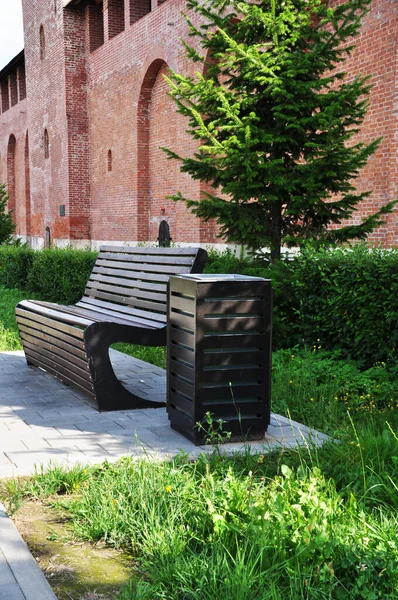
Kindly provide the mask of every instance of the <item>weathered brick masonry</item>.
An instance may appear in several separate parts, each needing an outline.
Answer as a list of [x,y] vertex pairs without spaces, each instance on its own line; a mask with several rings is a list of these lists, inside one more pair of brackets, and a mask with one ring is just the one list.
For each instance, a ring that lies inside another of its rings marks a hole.
[[[184,206],[165,199],[167,195],[179,190],[193,198],[199,198],[201,187],[186,174],[181,174],[176,161],[168,161],[158,146],[168,146],[183,154],[192,154],[195,142],[185,133],[186,121],[174,111],[163,76],[169,66],[178,72],[193,73],[197,66],[188,63],[179,39],[186,36],[186,24],[181,14],[185,0],[23,0],[25,50],[0,72],[0,181],[8,182],[10,206],[14,207],[18,234],[31,240],[33,246],[40,247],[47,239],[62,244],[95,245],[102,241],[156,241],[160,222],[165,218],[169,223],[172,237],[175,242],[211,243],[216,241],[212,224],[201,224]],[[398,2],[394,0],[373,0],[371,13],[366,17],[357,48],[346,65],[350,73],[372,74],[373,86],[370,108],[360,137],[365,141],[384,136],[378,152],[363,171],[358,183],[359,189],[374,189],[372,196],[355,216],[355,221],[397,196],[398,76]],[[398,219],[396,211],[372,238],[390,246],[398,246]]]

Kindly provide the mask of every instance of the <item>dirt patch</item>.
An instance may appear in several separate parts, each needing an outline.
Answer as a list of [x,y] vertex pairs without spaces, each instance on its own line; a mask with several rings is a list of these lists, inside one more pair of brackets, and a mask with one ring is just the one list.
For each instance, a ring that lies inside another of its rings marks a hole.
[[12,518],[18,530],[25,541],[52,588],[58,600],[114,600],[118,595],[123,584],[127,582],[134,574],[134,562],[123,553],[100,544],[95,545],[74,540],[71,525],[66,512],[46,506],[39,502],[25,502]]

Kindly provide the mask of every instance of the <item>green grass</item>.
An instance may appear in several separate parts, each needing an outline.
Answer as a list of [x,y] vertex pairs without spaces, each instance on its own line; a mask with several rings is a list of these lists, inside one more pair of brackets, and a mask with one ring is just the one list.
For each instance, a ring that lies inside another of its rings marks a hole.
[[[396,599],[398,587],[398,530],[397,513],[392,502],[369,503],[367,495],[371,490],[366,479],[369,471],[365,461],[362,471],[358,447],[343,441],[338,450],[347,458],[356,452],[357,476],[361,481],[358,491],[352,490],[348,482],[336,483],[335,476],[344,470],[345,464],[331,459],[332,444],[317,452],[311,449],[253,456],[249,451],[228,460],[217,453],[190,464],[183,455],[168,463],[123,459],[117,463],[66,471],[55,467],[46,474],[39,472],[31,481],[12,485],[1,492],[16,504],[26,496],[42,498],[51,495],[50,502],[68,509],[76,535],[83,540],[104,541],[111,546],[122,547],[135,556],[141,576],[124,589],[121,596],[125,600],[200,600],[335,599]],[[386,499],[396,494],[396,469],[385,470]],[[398,438],[391,433],[387,447],[398,456]]]
[[0,351],[9,351],[22,349],[22,347],[18,333],[15,317],[15,306],[20,301],[27,298],[27,295],[23,292],[19,290],[10,290],[0,287]]
[[[364,372],[354,361],[341,360],[338,354],[322,350],[320,341],[314,348],[276,351],[273,362],[273,410],[332,434],[332,439],[320,449],[309,447],[299,450],[281,449],[271,454],[253,454],[248,450],[229,459],[215,450],[212,456],[189,462],[184,454],[167,463],[127,459],[96,467],[52,468],[46,473],[40,471],[29,481],[1,482],[0,495],[12,512],[28,497],[47,499],[53,506],[67,508],[78,538],[124,548],[135,556],[140,573],[121,592],[121,600],[355,600],[398,599],[398,365],[380,363]],[[18,347],[12,306],[23,296],[17,292],[2,290],[0,316],[6,334],[0,339],[4,350]],[[164,366],[164,349],[144,348],[140,358]],[[118,347],[137,354],[137,347]]]

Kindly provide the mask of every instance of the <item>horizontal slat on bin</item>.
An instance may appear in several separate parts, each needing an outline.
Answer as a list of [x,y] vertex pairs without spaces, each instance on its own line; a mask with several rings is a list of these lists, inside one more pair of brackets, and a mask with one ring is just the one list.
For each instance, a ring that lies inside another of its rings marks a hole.
[[194,316],[195,306],[195,299],[184,298],[182,297],[174,296],[172,297],[173,307],[174,309],[178,309],[190,313]]
[[192,383],[188,383],[180,378],[179,380],[175,375],[170,375],[170,389],[179,391],[188,398],[192,398],[194,389]]
[[227,318],[207,319],[202,323],[202,328],[204,335],[210,334],[214,332],[233,334],[234,332],[248,335],[249,334],[263,334],[266,330],[266,324],[264,320],[260,320],[253,317],[241,316],[237,318],[231,317]]
[[235,381],[238,382],[246,378],[251,380],[255,378],[259,380],[264,380],[264,369],[238,369],[234,368],[236,369],[221,370],[201,372],[199,377],[208,384],[213,383],[227,383],[231,382],[233,386]]
[[264,350],[265,342],[264,335],[259,333],[252,335],[248,335],[244,334],[240,335],[226,334],[222,336],[214,335],[206,335],[202,341],[203,352],[220,349],[219,350],[227,351],[230,349],[241,349],[246,352],[247,347],[253,347],[257,348],[261,351]]
[[224,402],[214,401],[209,400],[205,398],[202,401],[202,405],[211,412],[216,412],[225,411],[227,407],[228,411],[228,414],[237,415],[241,411],[243,415],[251,412],[256,413],[260,410],[261,413],[261,403],[254,399],[253,398],[241,399],[240,400],[236,399],[232,402],[231,400],[225,400]]
[[182,313],[180,313],[172,309],[170,317],[172,326],[175,325],[188,329],[192,329],[194,328],[194,324],[195,322],[193,317]]
[[207,385],[203,385],[203,382],[198,381],[196,386],[197,392],[201,394],[201,397],[211,402],[219,400],[221,402],[227,401],[231,402],[234,399],[238,401],[247,397],[263,400],[265,389],[264,384],[252,385],[244,385],[240,386],[227,383],[222,386],[210,387]]
[[211,367],[215,370],[219,367],[233,365],[237,366],[242,365],[252,365],[256,367],[264,367],[264,354],[257,351],[258,352],[232,352],[204,354],[201,357],[201,365],[206,368]]
[[231,313],[251,314],[255,313],[263,317],[265,307],[264,302],[241,299],[238,301],[227,300],[223,301],[209,302],[206,299],[205,303],[201,304],[200,311],[205,317],[215,314],[227,315]]
[[169,347],[169,352],[173,358],[178,359],[190,364],[193,364],[194,356],[193,348],[189,349],[188,347],[182,345],[171,343]]
[[192,433],[192,436],[187,435],[187,432],[194,431],[194,426],[195,424],[191,416],[184,413],[176,407],[172,405],[169,405],[168,410],[172,428],[182,433],[194,441],[194,433]]
[[188,330],[180,328],[172,324],[169,329],[169,339],[173,342],[177,342],[185,344],[192,347],[194,346],[195,337],[192,330],[192,332]]
[[170,373],[173,374],[179,375],[189,381],[193,376],[193,368],[183,364],[179,363],[171,358],[170,357],[169,364]]
[[179,409],[182,412],[188,416],[192,416],[193,412],[193,404],[192,400],[190,400],[178,394],[171,390],[170,395],[170,402],[174,407]]

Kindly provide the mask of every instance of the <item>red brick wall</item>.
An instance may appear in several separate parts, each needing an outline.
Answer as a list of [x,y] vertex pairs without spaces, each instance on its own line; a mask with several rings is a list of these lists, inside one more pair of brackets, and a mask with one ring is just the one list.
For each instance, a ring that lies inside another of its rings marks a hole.
[[[28,111],[27,120],[29,139],[30,169],[31,233],[41,244],[44,240],[46,227],[50,226],[52,238],[68,238],[70,234],[69,217],[59,217],[59,205],[66,204],[66,214],[69,215],[68,133],[66,115],[64,41],[62,11],[55,12],[53,0],[23,0],[23,12],[25,43],[25,65]],[[42,25],[45,39],[45,57],[40,59],[40,29]],[[44,132],[47,128],[49,139],[49,159],[44,156]]]
[[[382,136],[382,142],[377,152],[369,161],[367,165],[361,172],[356,184],[359,191],[373,190],[372,195],[361,204],[361,209],[354,214],[353,223],[359,223],[362,217],[374,212],[384,204],[398,197],[397,140],[398,128],[398,2],[394,0],[373,0],[370,13],[366,16],[356,48],[345,64],[344,69],[352,75],[360,74],[365,75],[371,74],[371,81],[373,88],[371,92],[369,109],[358,139],[367,143]],[[370,236],[371,241],[391,246],[398,246],[398,207],[387,219],[387,224]]]
[[22,235],[26,235],[25,168],[25,146],[27,102],[23,100],[14,105],[1,114],[0,123],[0,182],[5,183],[11,193],[11,197],[9,207],[14,209],[14,220],[16,223],[16,233]]
[[[90,121],[91,183],[92,210],[91,214],[92,240],[123,240],[156,242],[160,220],[164,218],[169,222],[173,240],[182,242],[199,241],[199,221],[182,205],[176,205],[164,197],[180,189],[194,197],[198,196],[199,184],[179,172],[177,163],[168,161],[158,145],[170,145],[181,154],[191,154],[196,146],[185,132],[186,123],[174,110],[172,102],[167,95],[167,86],[162,77],[168,65],[176,70],[185,71],[189,68],[177,36],[185,31],[185,21],[180,14],[184,5],[182,1],[168,0],[165,4],[143,17],[120,34],[90,54],[88,61],[88,97]],[[107,172],[107,152],[112,149],[113,171]]]
[[[169,221],[172,236],[175,241],[200,240],[205,243],[215,241],[213,224],[200,224],[184,207],[165,200],[165,196],[179,189],[193,198],[198,198],[200,186],[179,172],[177,163],[166,160],[158,146],[169,146],[185,156],[195,150],[194,142],[185,133],[186,123],[182,117],[173,113],[173,107],[166,95],[167,85],[160,79],[164,69],[158,73],[159,65],[164,63],[181,72],[193,72],[194,68],[187,63],[178,36],[186,35],[185,24],[180,14],[185,2],[178,0],[169,0],[90,55],[88,62],[90,137],[93,166],[95,157],[107,149],[107,139],[112,140],[115,169],[110,177],[105,174],[105,153],[102,159],[102,169],[92,170],[91,179],[93,208],[92,213],[92,239],[137,239],[155,241],[159,222],[163,218]],[[347,63],[347,69],[354,73],[373,73],[372,81],[374,85],[370,101],[370,108],[360,137],[366,142],[383,135],[383,142],[378,152],[370,161],[358,181],[358,190],[373,189],[373,194],[355,215],[354,222],[373,211],[389,200],[397,196],[396,142],[397,128],[397,76],[398,2],[389,0],[373,0],[371,13],[366,18],[357,48]],[[379,229],[370,239],[398,246],[397,212],[388,218],[388,226]],[[119,172],[116,166],[119,160]]]
[[[0,173],[3,179],[7,169],[7,142],[12,133],[16,138],[16,201],[18,226],[22,234],[29,226],[25,200],[25,181],[26,131],[29,135],[31,219],[32,235],[43,239],[46,226],[51,226],[51,239],[135,241],[156,241],[159,222],[164,218],[169,222],[172,236],[175,242],[214,242],[214,224],[202,224],[182,205],[166,200],[165,196],[178,190],[196,200],[206,187],[180,173],[177,162],[167,160],[157,146],[169,146],[184,156],[195,152],[195,143],[185,132],[187,124],[182,116],[175,113],[162,76],[168,66],[177,71],[192,74],[198,65],[188,64],[179,37],[187,38],[186,23],[180,12],[185,8],[185,0],[152,1],[152,12],[148,0],[106,0],[95,9],[82,3],[76,7],[54,10],[54,0],[23,0],[24,18],[27,99],[9,108],[2,116],[0,143]],[[383,135],[383,142],[358,181],[358,190],[374,189],[370,199],[363,204],[363,215],[368,214],[398,195],[397,169],[398,101],[397,85],[398,7],[396,0],[373,0],[371,12],[366,18],[358,46],[345,67],[352,73],[372,73],[373,88],[369,109],[360,138],[367,142]],[[371,239],[398,246],[398,220],[396,211]],[[40,60],[40,25],[45,33],[46,57]],[[45,127],[49,135],[49,159],[44,158],[43,137]],[[66,217],[59,217],[59,205],[65,205]],[[112,169],[109,171],[109,151],[112,157]],[[358,221],[361,213],[355,213],[354,222]]]

